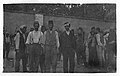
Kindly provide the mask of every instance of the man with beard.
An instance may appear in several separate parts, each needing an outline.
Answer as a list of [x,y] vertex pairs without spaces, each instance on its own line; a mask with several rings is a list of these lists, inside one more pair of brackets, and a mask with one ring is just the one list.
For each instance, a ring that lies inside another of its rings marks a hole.
[[[70,30],[70,25],[67,21],[65,24],[64,22],[65,31],[61,34],[60,39],[60,45],[61,51],[63,55],[63,69],[64,73],[69,73],[67,72],[73,73],[74,71],[75,63],[74,56],[75,58],[75,54],[74,50],[75,52],[74,45],[74,40],[75,40],[73,36],[73,34]],[[70,64],[69,70],[68,67],[68,59]]]

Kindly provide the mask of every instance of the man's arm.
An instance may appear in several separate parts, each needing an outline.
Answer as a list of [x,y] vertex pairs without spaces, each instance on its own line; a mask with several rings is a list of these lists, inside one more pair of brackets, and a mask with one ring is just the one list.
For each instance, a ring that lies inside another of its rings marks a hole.
[[60,45],[59,40],[58,33],[59,32],[55,31],[57,43],[57,47],[58,49]]
[[42,42],[45,46],[46,36],[46,31],[45,31],[42,38]]
[[19,49],[19,43],[20,35],[21,34],[17,33],[14,40],[15,40],[15,43],[16,49]]
[[33,32],[30,32],[27,37],[26,44],[30,44],[31,42],[31,33]]
[[44,38],[42,37],[44,37],[42,32],[40,32],[40,39],[39,43],[42,44],[44,44]]

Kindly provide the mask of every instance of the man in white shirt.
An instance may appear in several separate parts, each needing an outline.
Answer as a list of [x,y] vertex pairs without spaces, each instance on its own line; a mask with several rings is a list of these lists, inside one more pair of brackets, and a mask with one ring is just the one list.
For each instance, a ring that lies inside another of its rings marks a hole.
[[50,72],[50,67],[52,67],[52,72],[56,72],[57,60],[57,56],[59,44],[59,40],[57,31],[54,31],[53,28],[54,26],[53,21],[49,21],[48,24],[49,28],[46,32],[45,30],[44,36],[44,40],[45,44],[44,42],[45,46],[45,62],[46,70],[45,68],[46,72]]
[[15,40],[15,44],[16,56],[15,69],[16,72],[19,72],[20,71],[19,67],[20,69],[20,60],[22,60],[23,70],[23,72],[27,72],[27,70],[26,66],[27,62],[25,61],[27,61],[26,54],[26,49],[25,51],[26,47],[25,43],[26,39],[25,35],[26,29],[27,28],[26,25],[22,25],[20,28],[19,32],[17,33],[14,39]]
[[39,58],[42,53],[41,47],[42,49],[41,45],[43,44],[43,33],[42,32],[38,30],[39,26],[39,22],[37,21],[35,21],[33,27],[34,25],[34,31],[30,32],[28,35],[27,39],[26,44],[31,44],[31,50],[29,51],[30,59],[30,71],[33,72],[37,72],[38,71],[39,59]]

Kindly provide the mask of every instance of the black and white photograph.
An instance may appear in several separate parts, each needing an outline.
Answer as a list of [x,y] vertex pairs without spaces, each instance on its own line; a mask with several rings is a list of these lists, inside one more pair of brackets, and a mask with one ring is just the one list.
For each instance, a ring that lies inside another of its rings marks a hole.
[[13,3],[3,4],[3,58],[3,73],[116,73],[117,71],[117,38],[116,29],[117,31],[116,24],[116,3],[83,3],[77,2],[79,3]]

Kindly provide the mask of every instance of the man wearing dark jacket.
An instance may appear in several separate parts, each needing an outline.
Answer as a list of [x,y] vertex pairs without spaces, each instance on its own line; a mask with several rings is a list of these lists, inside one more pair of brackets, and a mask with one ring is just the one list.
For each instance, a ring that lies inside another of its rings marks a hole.
[[[74,48],[75,50],[74,44],[74,40],[75,42],[73,35],[74,34],[70,31],[69,27],[70,29],[70,25],[67,21],[65,24],[64,22],[64,26],[66,30],[66,31],[63,32],[60,37],[60,49],[63,55],[63,67],[64,73],[69,73],[67,72],[73,73],[74,71],[75,64],[75,60],[74,59],[75,55]],[[69,70],[68,67],[68,59],[70,64]]]
[[20,28],[19,32],[17,33],[14,39],[15,40],[16,52],[16,57],[15,70],[17,72],[19,72],[20,68],[19,70],[20,66],[20,61],[22,58],[23,72],[27,72],[26,63],[27,65],[26,49],[25,51],[26,46],[25,43],[26,39],[25,35],[26,29],[27,28],[26,25],[22,25]]

